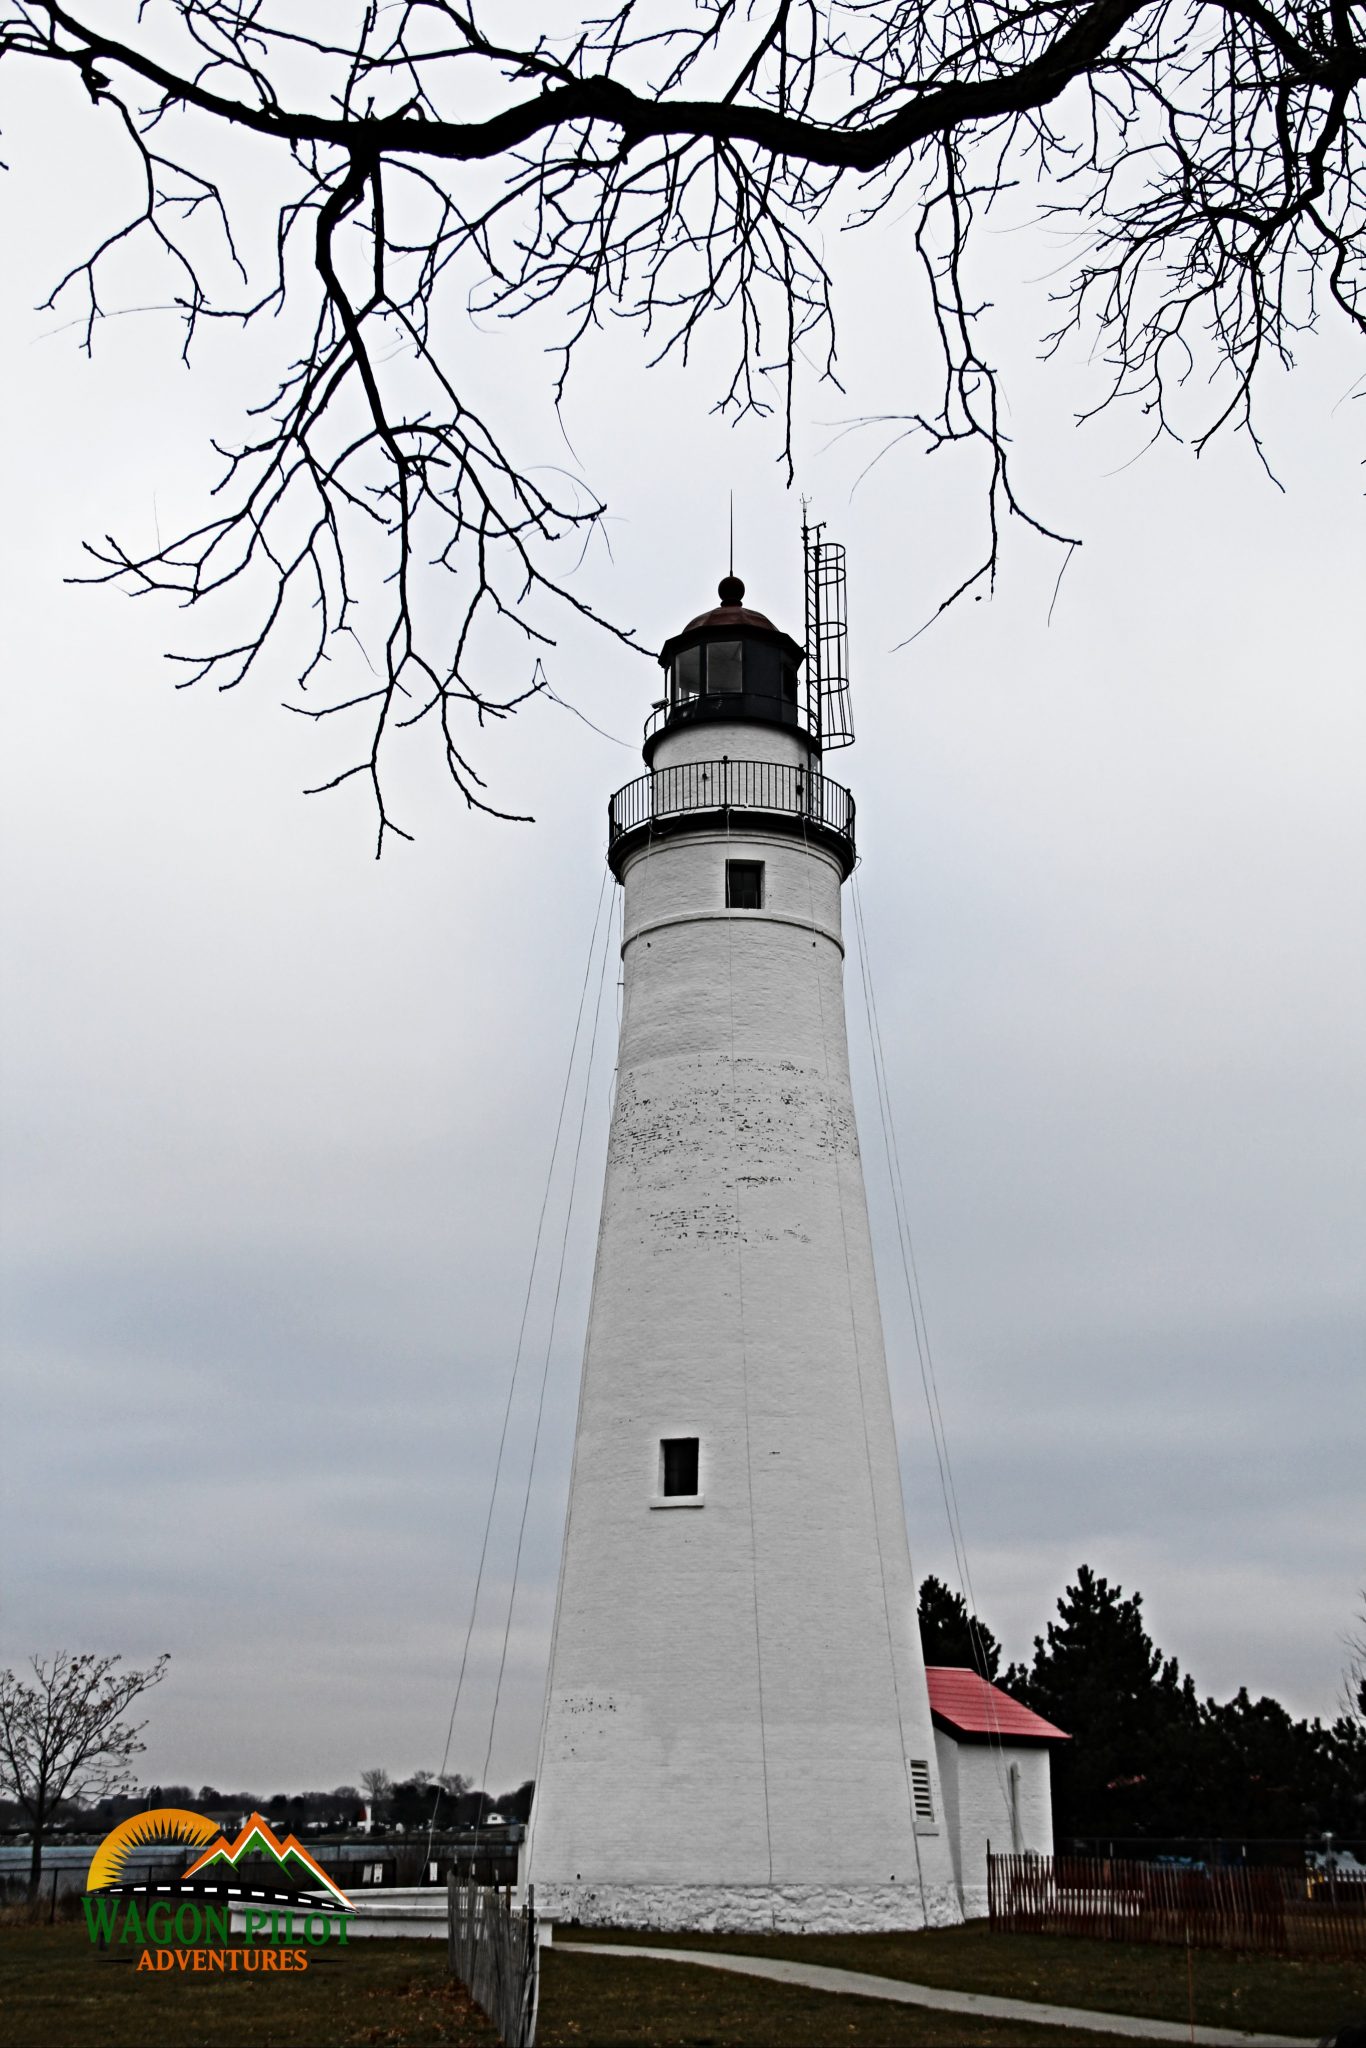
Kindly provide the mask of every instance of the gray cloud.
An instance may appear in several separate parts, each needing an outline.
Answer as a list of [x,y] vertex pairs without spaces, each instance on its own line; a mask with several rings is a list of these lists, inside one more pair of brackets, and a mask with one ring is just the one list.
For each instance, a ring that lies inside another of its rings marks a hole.
[[[172,694],[159,657],[182,621],[64,585],[81,534],[171,520],[202,474],[202,433],[246,373],[217,337],[194,377],[171,373],[172,343],[114,322],[92,367],[27,315],[49,268],[44,228],[17,224],[4,344],[13,392],[4,550],[8,679],[5,814],[7,1448],[3,1497],[6,1661],[60,1644],[175,1657],[152,1711],[149,1776],[276,1787],[438,1763],[477,1562],[533,1237],[600,882],[605,798],[640,762],[548,703],[481,741],[495,796],[524,799],[534,830],[469,817],[413,751],[397,791],[419,841],[375,866],[363,796],[299,798],[343,744],[277,712],[287,674],[228,699]],[[1330,408],[1354,370],[1320,344],[1268,408],[1284,497],[1234,448],[1126,461],[1135,429],[1071,430],[1088,366],[1044,375],[1025,360],[1023,286],[1000,332],[1032,487],[1086,536],[1046,625],[1058,558],[1021,539],[996,593],[894,654],[960,569],[980,513],[966,472],[892,458],[850,495],[864,452],[804,425],[800,474],[852,551],[857,749],[828,766],[856,790],[879,1009],[976,1596],[1019,1656],[1081,1559],[1143,1591],[1154,1632],[1207,1689],[1270,1688],[1302,1711],[1330,1712],[1363,1559],[1360,1503],[1365,846],[1359,628],[1349,601],[1361,555],[1355,444]],[[647,376],[607,347],[570,400],[574,446],[612,499],[614,559],[590,557],[581,588],[657,641],[705,601],[721,565],[726,489],[736,485],[740,563],[757,604],[796,622],[795,515],[762,441],[707,417],[706,363]],[[595,1080],[490,1775],[509,1784],[533,1767],[610,1090],[615,978],[609,953]],[[567,1183],[561,1163],[452,1764],[481,1770],[505,1623]],[[917,1567],[952,1571],[888,1212],[857,979],[849,974],[850,1018]],[[654,687],[645,662],[572,634],[551,660],[555,689],[632,744]],[[907,349],[884,307],[898,286],[871,262],[854,274],[847,371],[872,408],[903,387]],[[539,389],[535,342],[468,336],[473,370],[506,392]]]

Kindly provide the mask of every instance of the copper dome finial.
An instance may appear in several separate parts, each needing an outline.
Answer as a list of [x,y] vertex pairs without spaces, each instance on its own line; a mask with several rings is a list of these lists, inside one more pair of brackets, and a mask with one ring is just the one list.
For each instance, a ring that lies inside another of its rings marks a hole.
[[723,606],[740,605],[745,595],[745,583],[731,572],[720,580],[718,587],[718,596]]

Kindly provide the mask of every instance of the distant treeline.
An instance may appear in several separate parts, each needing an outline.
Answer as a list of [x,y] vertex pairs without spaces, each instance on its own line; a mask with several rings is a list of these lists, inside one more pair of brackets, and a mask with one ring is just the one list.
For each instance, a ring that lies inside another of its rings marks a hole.
[[[480,1826],[495,1811],[505,1821],[525,1821],[531,1808],[532,1781],[498,1797],[473,1788],[462,1777],[450,1775],[441,1780],[422,1770],[396,1782],[379,1770],[365,1775],[379,1781],[373,1789],[344,1784],[331,1790],[265,1795],[250,1790],[232,1791],[205,1784],[196,1789],[184,1784],[152,1785],[125,1796],[105,1798],[84,1807],[64,1801],[50,1834],[104,1834],[130,1815],[155,1807],[179,1807],[206,1814],[226,1825],[255,1811],[264,1814],[279,1834],[356,1829],[370,1807],[376,1831],[427,1829],[434,1816],[439,1830]],[[0,1830],[24,1831],[28,1824],[15,1801],[0,1800]]]
[[[1032,1662],[1001,1669],[1001,1647],[993,1631],[935,1576],[925,1578],[918,1593],[920,1626],[927,1664],[971,1665],[1073,1738],[1052,1752],[1055,1834],[1060,1848],[1074,1842],[1197,1839],[1317,1840],[1326,1830],[1347,1841],[1366,1839],[1366,1659],[1353,1651],[1343,1713],[1330,1722],[1296,1719],[1277,1700],[1240,1690],[1225,1703],[1197,1696],[1193,1679],[1154,1645],[1143,1624],[1141,1594],[1128,1595],[1083,1564],[1059,1600],[1056,1618],[1035,1641]],[[496,1796],[475,1788],[463,1777],[417,1771],[398,1781],[376,1768],[362,1774],[361,1785],[274,1795],[182,1785],[154,1785],[129,1796],[59,1808],[52,1833],[105,1833],[128,1815],[152,1806],[184,1806],[229,1824],[252,1811],[263,1812],[279,1832],[302,1834],[355,1829],[369,1808],[372,1829],[408,1834],[433,1822],[440,1831],[482,1826],[494,1811],[507,1821],[527,1821],[533,1782]],[[21,1831],[27,1823],[15,1802],[0,1800],[0,1830]]]
[[1033,1661],[1000,1671],[1001,1648],[994,1634],[939,1579],[928,1576],[920,1587],[919,1612],[926,1663],[970,1665],[1074,1738],[1053,1751],[1054,1823],[1060,1848],[1072,1840],[1316,1838],[1327,1830],[1349,1839],[1366,1836],[1366,1676],[1355,1659],[1342,1714],[1330,1722],[1296,1719],[1273,1697],[1251,1698],[1245,1688],[1224,1703],[1198,1697],[1192,1678],[1154,1645],[1143,1624],[1141,1594],[1126,1595],[1083,1564],[1058,1602],[1057,1617],[1035,1641]]

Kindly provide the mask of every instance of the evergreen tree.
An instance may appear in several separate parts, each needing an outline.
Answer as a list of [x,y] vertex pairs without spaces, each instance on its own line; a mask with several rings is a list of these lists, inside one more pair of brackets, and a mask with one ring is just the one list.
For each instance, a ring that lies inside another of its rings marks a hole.
[[1337,1834],[1359,1829],[1366,1795],[1366,1742],[1345,1717],[1326,1728],[1320,1721],[1296,1721],[1280,1703],[1266,1695],[1254,1701],[1244,1687],[1224,1705],[1208,1699],[1204,1711],[1209,1767],[1205,1791],[1209,1831],[1225,1836],[1297,1839],[1331,1829]]
[[1059,1601],[1058,1618],[1035,1643],[1034,1662],[1028,1673],[1013,1666],[1005,1684],[1073,1739],[1053,1752],[1054,1815],[1056,1835],[1125,1838],[1188,1832],[1192,1797],[1201,1776],[1201,1712],[1191,1680],[1182,1681],[1175,1659],[1164,1660],[1143,1625],[1141,1594],[1128,1595],[1083,1564]]
[[919,1628],[926,1665],[967,1666],[989,1681],[996,1679],[1002,1651],[995,1634],[968,1609],[962,1595],[954,1593],[934,1575],[927,1576],[920,1585],[918,1603]]
[[1353,1836],[1366,1824],[1366,1730],[1346,1714],[1330,1726],[1295,1719],[1276,1700],[1252,1700],[1244,1688],[1226,1703],[1198,1699],[1193,1682],[1153,1644],[1144,1626],[1140,1593],[1129,1596],[1083,1565],[1059,1602],[1058,1617],[1036,1641],[1032,1667],[1011,1666],[1002,1685],[1073,1738],[1052,1753],[1055,1830],[1060,1848],[1076,1837],[1118,1841],[1193,1839],[1301,1841],[1326,1830]]

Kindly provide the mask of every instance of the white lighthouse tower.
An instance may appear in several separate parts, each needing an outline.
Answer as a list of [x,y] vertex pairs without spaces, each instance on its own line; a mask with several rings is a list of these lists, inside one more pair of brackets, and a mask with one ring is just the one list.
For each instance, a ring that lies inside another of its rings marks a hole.
[[661,651],[668,691],[646,734],[647,773],[611,799],[609,861],[624,891],[624,993],[619,1062],[530,1846],[538,1909],[550,1917],[661,1928],[856,1930],[917,1927],[962,1917],[943,1819],[849,1074],[842,982],[841,890],[854,865],[854,801],[822,773],[822,692],[800,645],[743,602],[744,584],[727,576],[716,608],[695,619]]

